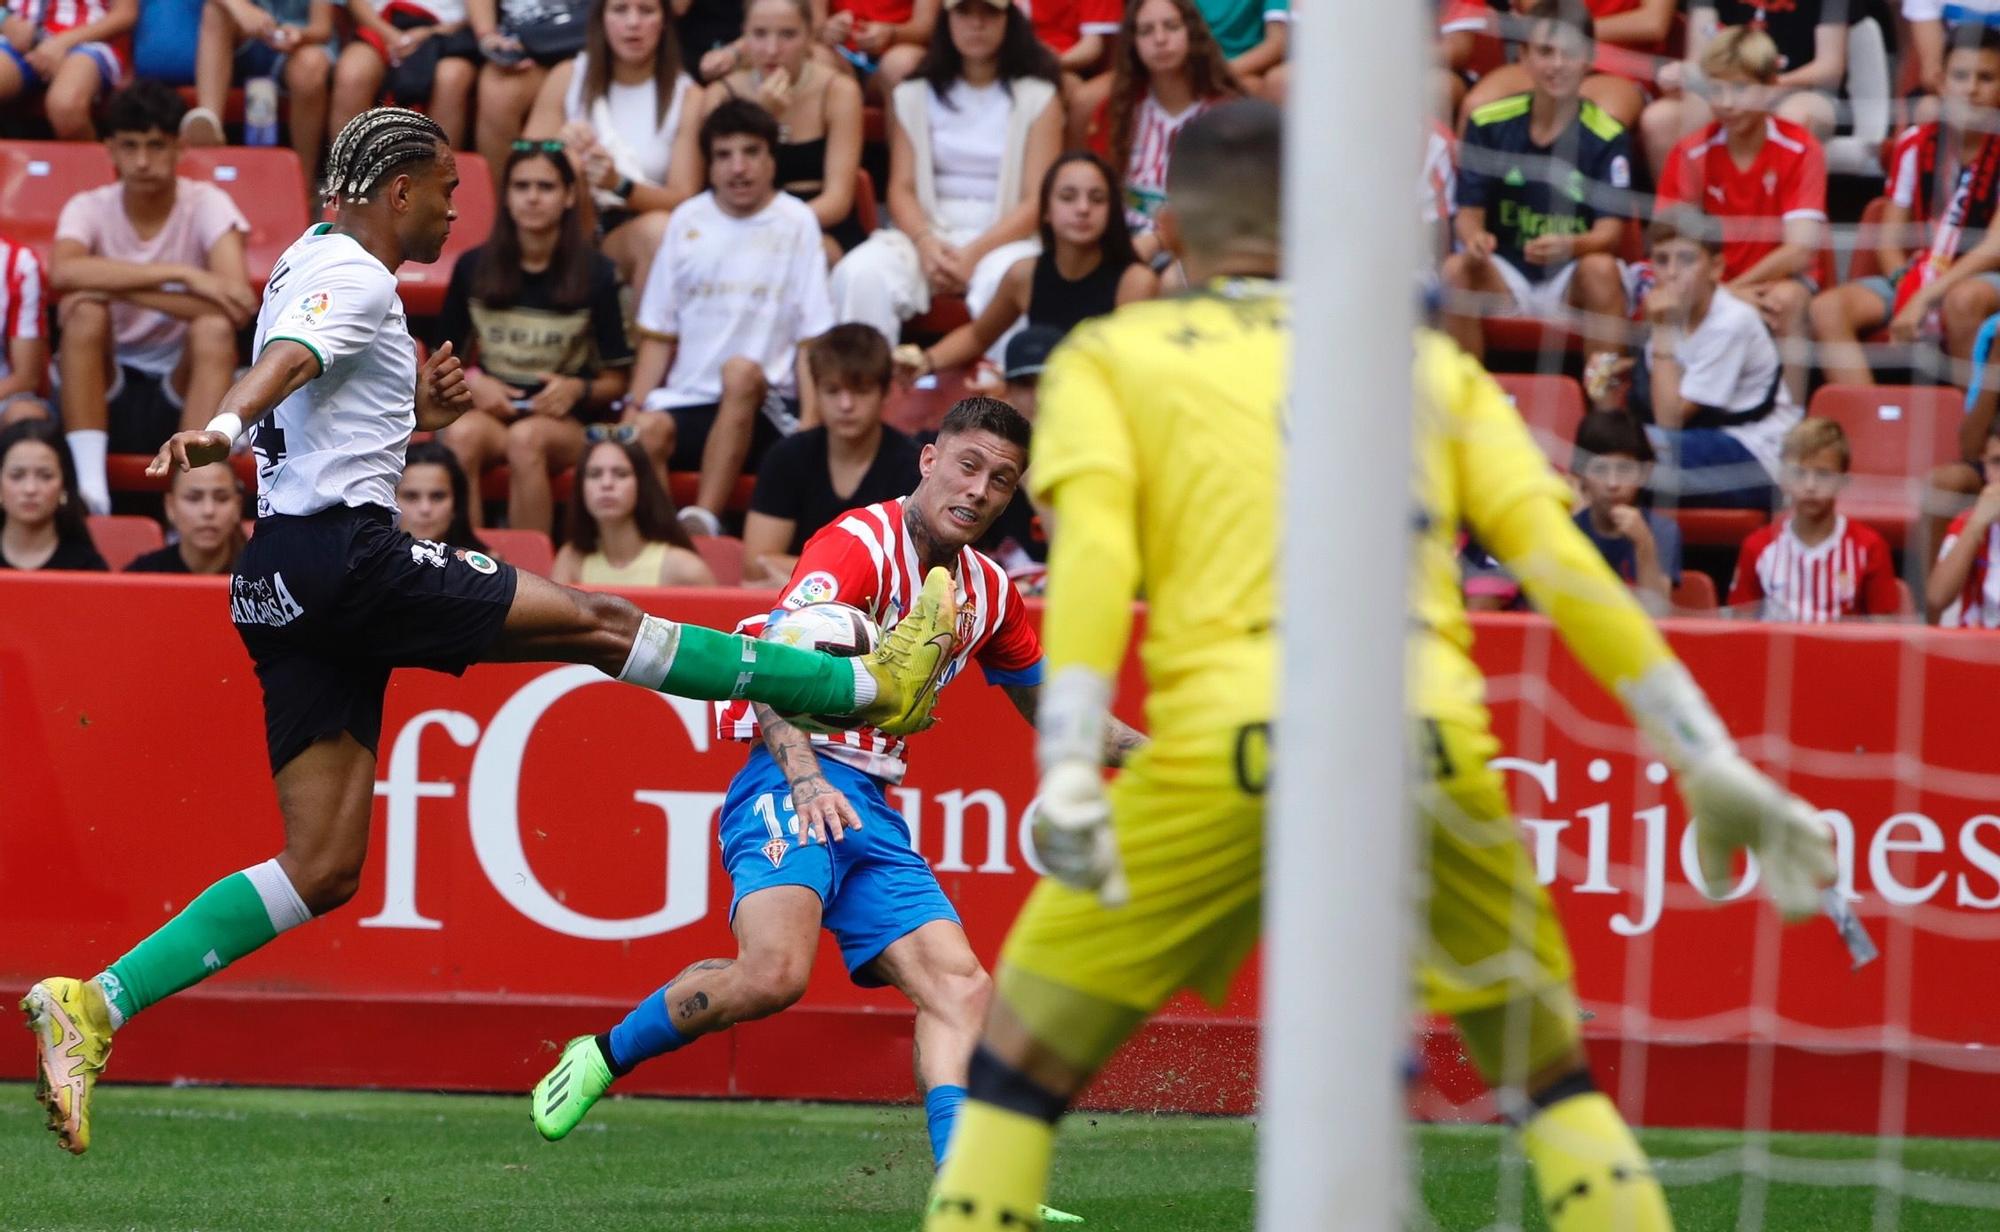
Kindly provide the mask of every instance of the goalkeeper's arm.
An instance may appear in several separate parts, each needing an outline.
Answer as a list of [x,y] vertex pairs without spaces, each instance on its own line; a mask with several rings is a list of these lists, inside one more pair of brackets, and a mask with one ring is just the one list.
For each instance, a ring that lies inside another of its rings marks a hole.
[[1472,429],[1458,444],[1467,519],[1479,540],[1517,578],[1534,606],[1551,619],[1576,657],[1596,679],[1625,703],[1642,731],[1677,774],[1682,794],[1695,818],[1701,867],[1712,895],[1728,888],[1731,856],[1741,846],[1757,851],[1770,893],[1787,916],[1810,915],[1817,907],[1819,889],[1835,872],[1829,831],[1808,805],[1784,792],[1744,760],[1704,694],[1668,646],[1651,619],[1570,517],[1557,485],[1531,480],[1548,474],[1547,464],[1496,383],[1467,359],[1472,372],[1459,392],[1471,401],[1460,420]]

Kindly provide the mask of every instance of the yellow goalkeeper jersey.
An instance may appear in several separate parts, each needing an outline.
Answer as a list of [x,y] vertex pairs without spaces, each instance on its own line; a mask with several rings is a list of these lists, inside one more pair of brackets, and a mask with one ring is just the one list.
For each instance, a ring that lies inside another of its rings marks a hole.
[[1132,304],[1076,328],[1052,356],[1042,379],[1028,481],[1033,493],[1056,512],[1043,637],[1051,676],[1078,664],[1114,679],[1130,637],[1132,598],[1145,597],[1149,611],[1141,655],[1148,681],[1147,723],[1157,742],[1179,731],[1210,730],[1270,719],[1276,683],[1276,575],[1285,385],[1289,356],[1289,301],[1281,284],[1261,279],[1225,279],[1181,296]]
[[1426,331],[1417,336],[1413,452],[1414,496],[1418,540],[1412,578],[1412,698],[1416,715],[1485,727],[1484,681],[1471,656],[1472,634],[1463,603],[1458,559],[1461,531],[1468,531],[1516,578],[1535,607],[1553,621],[1578,660],[1612,690],[1672,656],[1656,627],[1569,515],[1570,490],[1543,455],[1504,392],[1482,367],[1443,335]]

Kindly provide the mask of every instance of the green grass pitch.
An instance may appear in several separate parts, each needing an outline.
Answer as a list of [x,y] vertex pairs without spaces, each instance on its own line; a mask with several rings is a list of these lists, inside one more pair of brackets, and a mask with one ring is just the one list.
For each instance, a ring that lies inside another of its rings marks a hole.
[[[530,1229],[835,1232],[914,1228],[931,1172],[920,1110],[912,1108],[618,1099],[602,1104],[568,1142],[543,1144],[529,1126],[525,1097],[107,1086],[97,1095],[94,1150],[77,1160],[56,1149],[24,1084],[0,1084],[0,1225],[8,1229],[259,1229]],[[1220,1232],[1251,1227],[1255,1130],[1241,1119],[1079,1114],[1067,1121],[1055,1174],[1056,1204],[1085,1215],[1096,1232]],[[1425,1206],[1412,1228],[1473,1232],[1493,1225],[1524,1176],[1504,1161],[1502,1134],[1488,1127],[1418,1129]],[[1743,1181],[1716,1168],[1717,1156],[1741,1144],[1734,1134],[1658,1131],[1643,1136],[1660,1163],[1680,1229],[1736,1229]],[[1763,1195],[1762,1228],[1830,1232],[1875,1228],[1877,1195],[1858,1166],[1843,1172],[1844,1186],[1775,1181]],[[1943,1198],[2000,1184],[2000,1143],[1909,1140],[1902,1161],[1925,1192]],[[1797,1174],[1812,1161],[1866,1161],[1877,1153],[1873,1139],[1786,1135],[1772,1141],[1783,1173]],[[1910,1232],[2000,1227],[2000,1212],[1905,1199],[1885,1224]]]

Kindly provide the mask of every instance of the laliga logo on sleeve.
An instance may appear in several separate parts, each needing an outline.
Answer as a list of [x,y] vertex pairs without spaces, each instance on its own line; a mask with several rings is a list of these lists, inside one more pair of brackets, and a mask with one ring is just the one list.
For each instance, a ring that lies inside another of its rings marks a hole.
[[302,297],[294,307],[290,315],[292,321],[310,328],[318,326],[330,310],[332,301],[330,293],[322,291],[310,293]]
[[838,588],[836,579],[829,572],[815,571],[802,578],[784,600],[784,606],[793,609],[833,600],[837,594]]

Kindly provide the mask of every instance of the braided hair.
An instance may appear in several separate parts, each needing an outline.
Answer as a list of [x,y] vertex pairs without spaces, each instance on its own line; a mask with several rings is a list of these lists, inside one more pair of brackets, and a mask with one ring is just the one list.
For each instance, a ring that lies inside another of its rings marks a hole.
[[325,198],[329,203],[366,204],[369,192],[392,170],[416,161],[435,160],[439,145],[449,144],[445,132],[432,118],[415,110],[386,106],[364,111],[348,122],[336,137],[327,156]]

